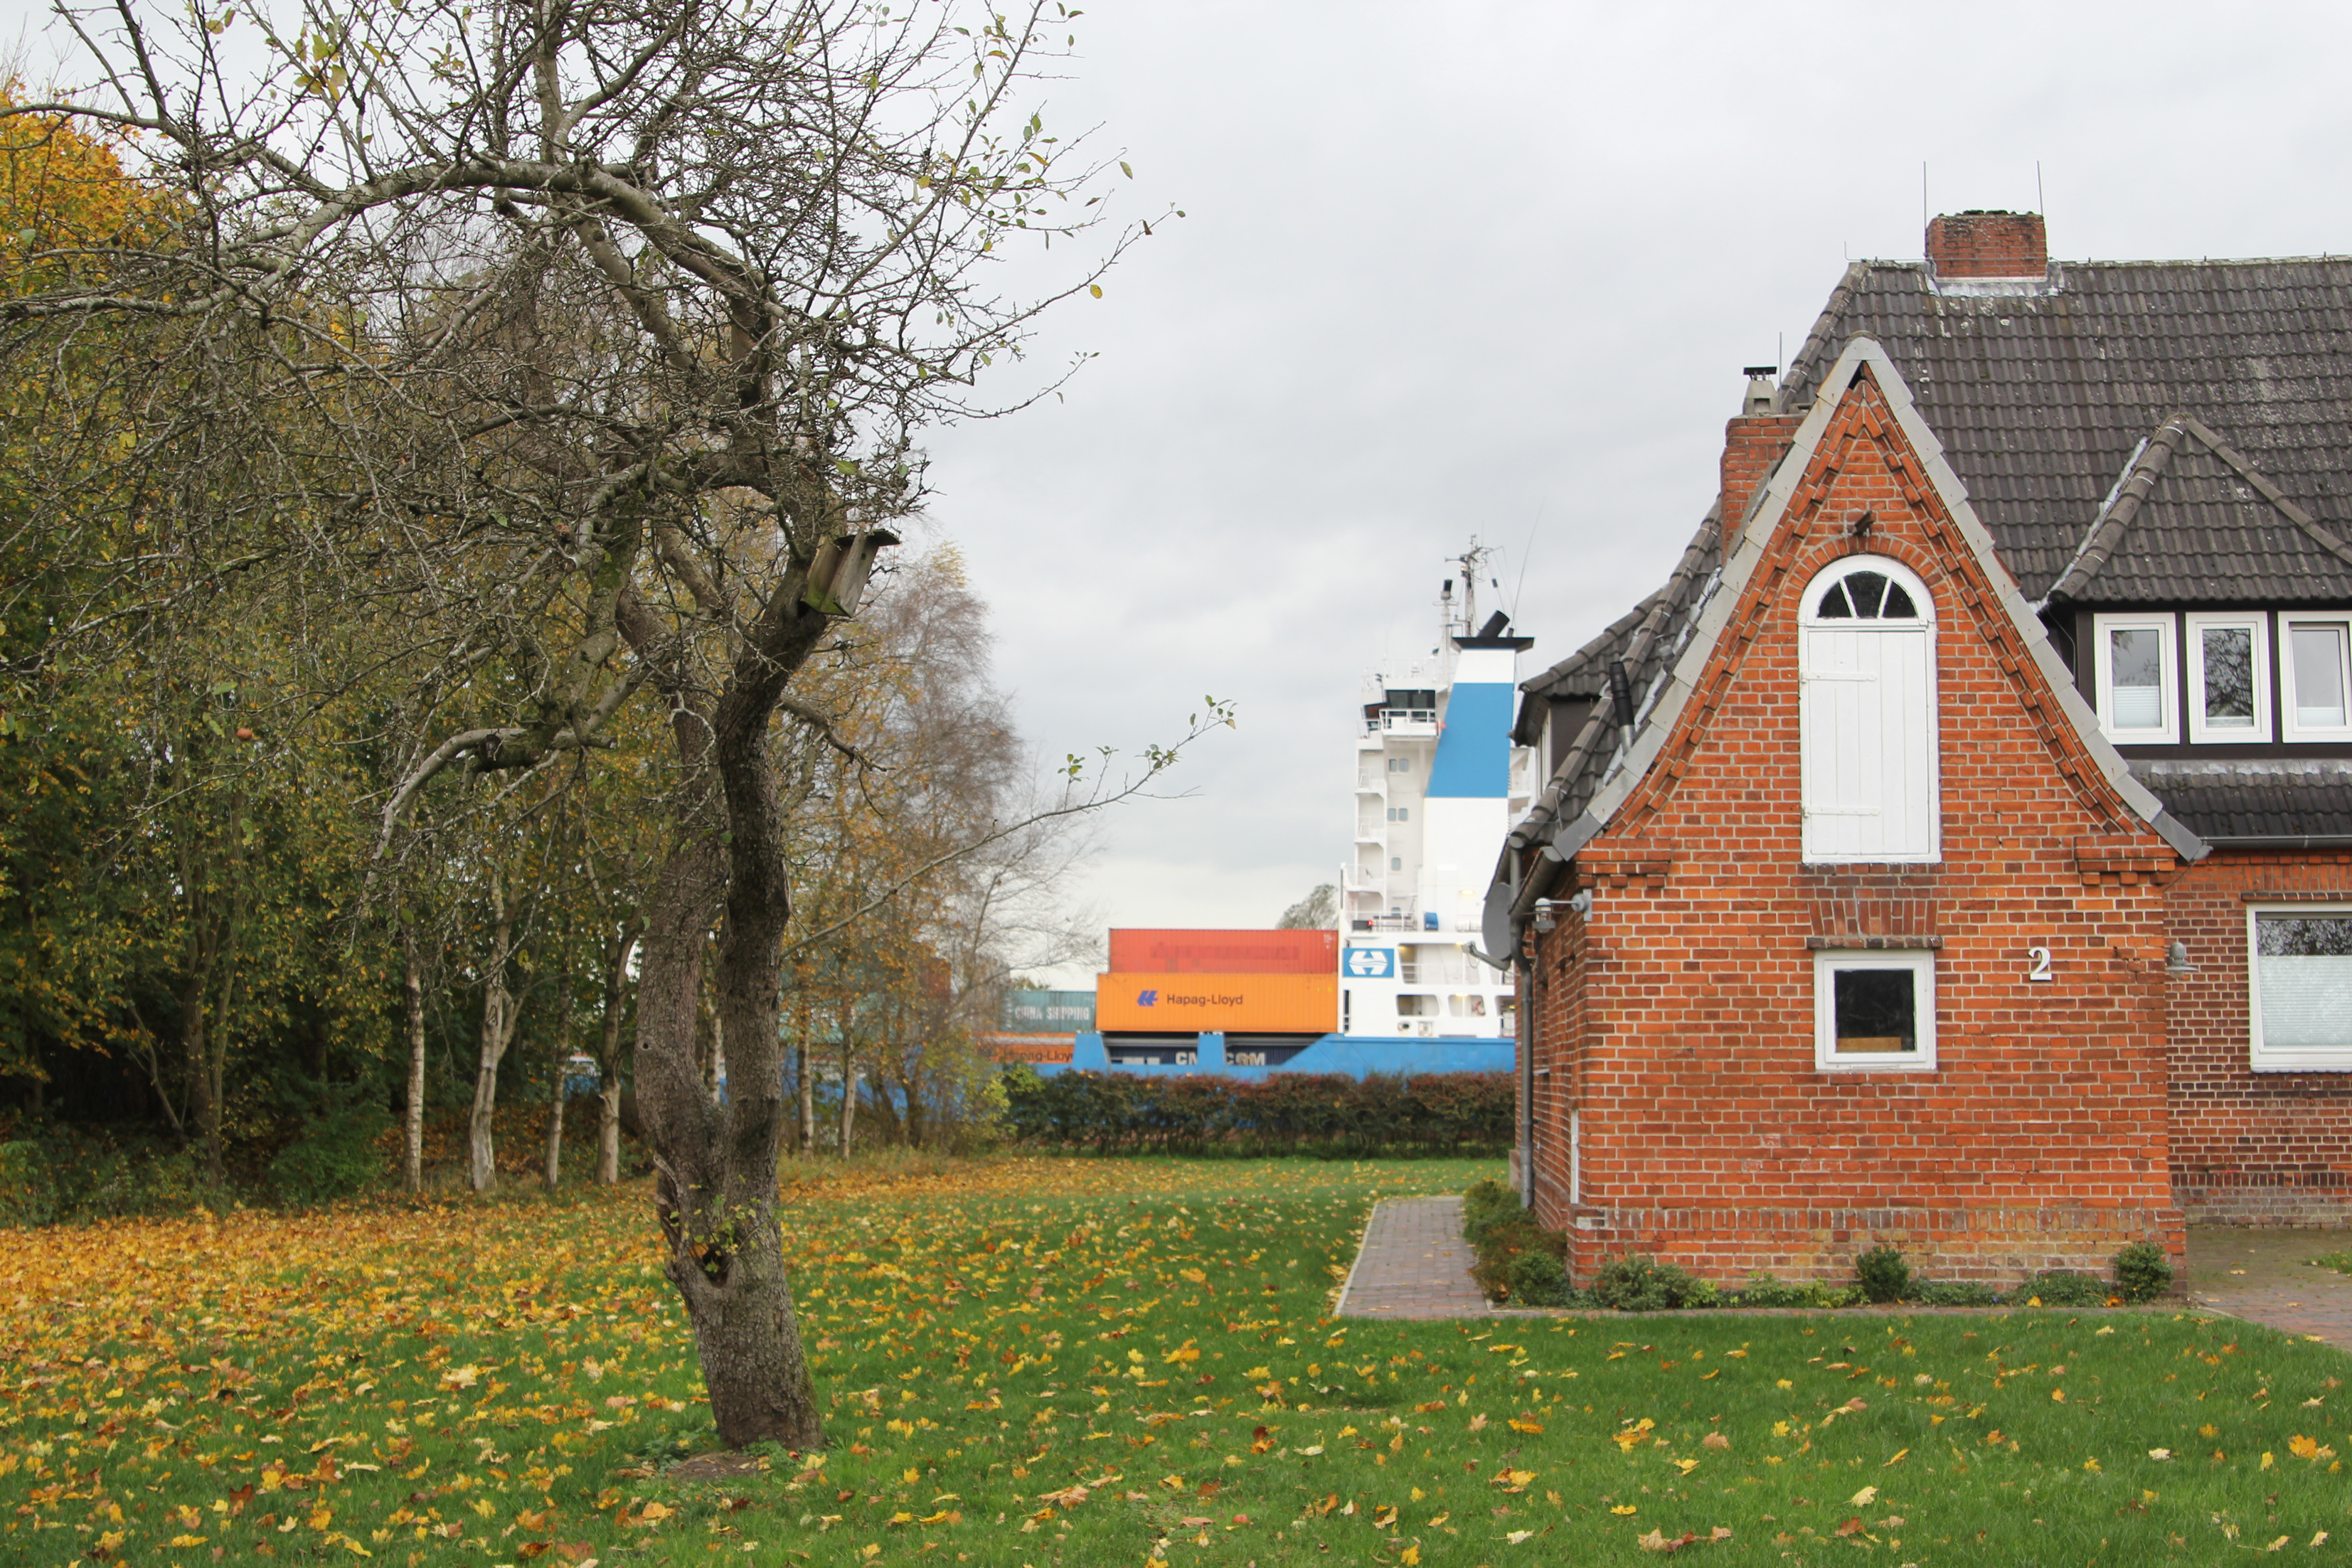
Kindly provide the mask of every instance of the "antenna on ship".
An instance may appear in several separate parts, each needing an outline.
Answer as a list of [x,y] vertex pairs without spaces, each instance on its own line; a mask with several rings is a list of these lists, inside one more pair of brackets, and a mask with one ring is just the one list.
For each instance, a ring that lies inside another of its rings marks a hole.
[[[1477,625],[1475,583],[1482,563],[1495,553],[1493,549],[1480,545],[1475,534],[1462,555],[1448,559],[1461,568],[1464,590],[1460,629],[1464,634],[1470,634]],[[1444,631],[1449,637],[1454,634],[1455,628],[1449,624]]]

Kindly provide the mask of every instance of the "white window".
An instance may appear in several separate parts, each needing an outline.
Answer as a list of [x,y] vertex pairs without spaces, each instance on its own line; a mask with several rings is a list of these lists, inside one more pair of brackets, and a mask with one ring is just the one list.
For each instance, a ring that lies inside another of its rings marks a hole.
[[2251,1065],[2255,1071],[2352,1071],[2352,905],[2289,905],[2249,909]]
[[1402,872],[1402,858],[1391,856],[1391,868],[1392,872]]
[[2284,738],[2291,740],[2327,740],[2352,737],[2352,621],[2341,615],[2317,617],[2288,614],[2283,616]]
[[2097,714],[2104,734],[2118,743],[2168,743],[2178,740],[2175,622],[2171,614],[2097,614],[2094,619],[2095,691]]
[[1919,580],[1895,561],[1867,556],[1844,559],[1821,574],[1805,589],[1801,624],[1801,747],[1803,859],[1810,862],[1925,862],[1940,858],[1939,790],[1931,600]]
[[2194,743],[2268,742],[2271,738],[2267,617],[2261,614],[2190,614],[2187,616],[2189,739]]
[[1388,771],[1402,773],[1410,771],[1411,759],[1407,758],[1395,758],[1388,759]]
[[1934,952],[1824,951],[1815,955],[1816,1067],[1824,1071],[1930,1071],[1936,1068]]

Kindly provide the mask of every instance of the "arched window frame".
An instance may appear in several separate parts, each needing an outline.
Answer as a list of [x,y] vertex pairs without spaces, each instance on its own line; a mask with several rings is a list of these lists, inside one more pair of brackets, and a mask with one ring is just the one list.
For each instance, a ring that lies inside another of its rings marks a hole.
[[[1799,632],[1801,859],[1808,864],[1935,864],[1940,862],[1940,735],[1935,603],[1923,580],[1900,562],[1882,555],[1844,556],[1820,571],[1805,585],[1800,601]],[[1816,704],[1826,700],[1827,683],[1854,678],[1846,673],[1818,668],[1823,632],[1916,637],[1919,701],[1916,739],[1923,750],[1916,756],[1925,799],[1904,798],[1917,828],[1895,846],[1841,843],[1837,818],[1857,813],[1822,803],[1825,794],[1841,800],[1854,799],[1853,790],[1834,789],[1824,770],[1831,761],[1816,755],[1822,742]],[[1858,573],[1877,573],[1903,591],[1916,612],[1912,617],[1822,616],[1819,612],[1833,585],[1844,585]]]

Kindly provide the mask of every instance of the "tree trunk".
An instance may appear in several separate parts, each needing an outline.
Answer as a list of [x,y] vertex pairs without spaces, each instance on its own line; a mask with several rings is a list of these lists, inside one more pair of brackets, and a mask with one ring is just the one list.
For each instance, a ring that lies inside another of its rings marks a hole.
[[810,1011],[803,998],[798,1007],[799,1023],[793,1055],[798,1113],[797,1149],[803,1154],[813,1153],[815,1134],[812,1074],[809,1056],[810,1036]]
[[425,1088],[425,1033],[422,967],[413,933],[405,936],[404,984],[408,1064],[404,1124],[404,1189],[412,1195],[422,1191],[422,1151]]
[[469,1124],[469,1185],[476,1193],[488,1190],[496,1182],[493,1131],[498,1071],[516,1028],[506,982],[506,968],[510,956],[511,925],[500,875],[494,870],[488,881],[492,914],[492,938],[486,968],[478,1072]]
[[723,1104],[727,1093],[728,1077],[725,1030],[723,1019],[714,1012],[711,1021],[711,1046],[709,1068],[708,1091],[713,1106]]
[[621,1095],[620,1049],[628,963],[639,937],[633,928],[606,941],[603,1020],[599,1041],[599,1115],[597,1183],[607,1186],[618,1186]]
[[843,1094],[838,1121],[837,1138],[837,1155],[846,1160],[852,1153],[853,1124],[857,1095],[857,1075],[851,1036],[845,1028],[841,1051]]
[[551,1192],[560,1186],[562,1154],[566,1099],[566,1067],[562,1046],[559,1043],[554,1054],[550,1115],[545,1153],[544,1186]]
[[[772,588],[714,704],[675,664],[656,664],[655,682],[670,704],[674,741],[695,785],[675,794],[678,835],[649,907],[638,989],[636,1098],[657,1160],[656,1204],[669,1253],[665,1267],[691,1322],[718,1434],[731,1448],[768,1440],[794,1452],[823,1446],[823,1425],[797,1327],[777,1211],[779,1144],[785,1126],[778,1029],[781,945],[791,915],[782,805],[768,736],[787,679],[802,666],[831,622],[802,602],[806,573],[797,568]],[[718,1011],[735,1058],[728,1103],[712,1106],[696,1073],[696,1011],[706,948],[713,954]],[[662,657],[659,622],[625,596],[618,615],[640,656]]]

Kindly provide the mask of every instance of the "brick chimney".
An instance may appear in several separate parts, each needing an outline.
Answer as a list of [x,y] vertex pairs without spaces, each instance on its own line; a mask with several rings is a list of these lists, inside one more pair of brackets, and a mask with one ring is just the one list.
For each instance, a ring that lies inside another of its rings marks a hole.
[[2039,214],[1973,211],[1934,217],[1926,233],[1926,256],[1939,278],[2042,278],[2048,272],[2048,253],[2044,220]]
[[1779,413],[1778,394],[1766,372],[1751,366],[1742,414],[1728,421],[1719,472],[1719,519],[1723,559],[1727,560],[1737,543],[1740,523],[1757,491],[1765,484],[1791,443],[1801,417]]

